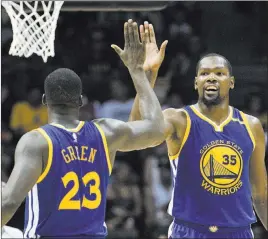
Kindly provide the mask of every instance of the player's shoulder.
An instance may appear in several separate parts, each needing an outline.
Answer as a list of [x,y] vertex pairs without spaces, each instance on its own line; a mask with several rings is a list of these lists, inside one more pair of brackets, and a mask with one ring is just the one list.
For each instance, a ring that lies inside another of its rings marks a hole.
[[104,133],[106,137],[112,136],[116,133],[124,133],[124,131],[127,127],[126,128],[126,123],[122,121],[110,118],[98,118],[100,119],[96,119],[92,120],[92,121],[99,130],[101,129]]
[[264,137],[264,132],[261,121],[256,117],[252,115],[244,113],[243,113],[245,116],[248,122],[248,124],[255,138]]
[[48,148],[48,142],[43,134],[37,129],[30,131],[24,134],[19,141],[18,146],[21,146],[19,145],[29,148],[33,148],[42,150]]
[[24,134],[20,139],[17,145],[16,150],[17,152],[32,151],[38,151],[43,152],[43,150],[48,150],[48,142],[44,135],[37,130],[33,130]]
[[22,140],[26,141],[26,142],[34,140],[35,144],[36,143],[40,142],[38,141],[42,142],[44,137],[43,136],[38,129],[33,129],[35,130],[32,130],[24,134],[21,139]]
[[187,112],[182,108],[168,108],[164,110],[163,109],[163,114],[166,119],[170,119],[172,120],[179,121],[183,120],[182,121],[186,120],[187,116]]
[[109,118],[97,118],[99,119],[95,119],[91,121],[93,124],[98,126],[105,127],[112,127],[117,125],[118,121],[118,120],[113,119]]
[[93,119],[91,122],[94,124],[101,124],[106,122],[106,118],[99,118],[97,119]]
[[260,120],[256,117],[252,115],[244,113],[245,117],[247,118],[248,122],[251,127],[261,126],[261,124]]

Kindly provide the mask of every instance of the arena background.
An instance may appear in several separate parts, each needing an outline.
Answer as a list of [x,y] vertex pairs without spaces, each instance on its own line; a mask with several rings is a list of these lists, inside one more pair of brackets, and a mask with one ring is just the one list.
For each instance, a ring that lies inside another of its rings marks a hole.
[[[169,39],[165,59],[160,71],[155,90],[163,107],[174,107],[178,108],[195,101],[197,96],[193,89],[196,64],[201,55],[210,52],[222,54],[230,60],[235,78],[235,89],[231,94],[231,104],[248,113],[259,117],[263,124],[267,138],[267,98],[268,8],[268,2],[190,2],[169,2],[168,7],[162,11],[122,12],[60,12],[55,41],[55,58],[49,58],[46,65],[39,56],[33,56],[27,59],[10,56],[8,53],[12,38],[12,30],[9,18],[2,7],[2,70],[1,93],[2,108],[1,129],[1,151],[2,181],[7,181],[13,166],[15,146],[22,134],[47,122],[46,110],[41,104],[41,96],[43,92],[43,83],[47,74],[59,67],[71,68],[79,74],[83,81],[84,105],[81,110],[81,120],[90,120],[97,117],[109,117],[127,120],[131,109],[135,92],[127,70],[110,47],[112,43],[123,46],[123,23],[130,17],[140,24],[147,20],[154,24],[158,44]],[[106,221],[109,231],[109,238],[156,238],[167,233],[167,229],[171,219],[166,212],[171,190],[171,182],[168,158],[165,144],[153,149],[129,153],[118,153],[108,192]],[[24,203],[20,208],[8,225],[22,229],[24,217]],[[255,238],[265,238],[265,231],[259,222],[253,225]]]

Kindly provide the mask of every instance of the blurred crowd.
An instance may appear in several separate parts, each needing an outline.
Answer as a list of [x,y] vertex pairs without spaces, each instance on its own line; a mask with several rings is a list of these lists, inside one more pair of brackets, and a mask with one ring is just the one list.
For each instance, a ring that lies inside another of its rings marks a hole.
[[[14,149],[19,139],[24,133],[47,123],[47,117],[46,108],[40,103],[43,92],[43,83],[47,74],[59,67],[71,68],[79,74],[83,82],[83,104],[80,115],[80,120],[90,120],[101,117],[108,117],[127,121],[131,110],[135,94],[132,82],[126,69],[122,64],[117,56],[109,46],[113,43],[123,47],[123,22],[130,18],[135,19],[138,23],[142,23],[146,20],[154,24],[158,45],[165,40],[169,40],[165,59],[160,71],[155,90],[163,108],[171,107],[180,108],[195,101],[197,97],[193,89],[193,82],[196,64],[201,55],[206,52],[206,46],[202,40],[202,12],[198,2],[174,2],[167,9],[157,12],[89,12],[62,12],[59,17],[55,42],[55,58],[49,58],[48,63],[44,64],[40,57],[34,56],[26,59],[9,56],[8,52],[12,38],[12,31],[8,17],[2,14],[2,79],[1,92],[2,114],[1,122],[2,128],[1,133],[2,181],[7,181],[14,163]],[[118,153],[111,180],[108,190],[106,223],[110,233],[109,238],[156,238],[167,234],[167,228],[171,221],[171,217],[166,212],[168,203],[171,196],[171,177],[166,147],[164,143],[156,148],[130,153]],[[264,96],[257,92],[246,96],[242,110],[259,118],[263,124],[266,134],[267,142],[267,110]],[[8,225],[23,229],[24,206],[23,204]],[[258,221],[254,228],[254,232],[262,234],[263,230]],[[235,106],[235,102],[230,103]]]

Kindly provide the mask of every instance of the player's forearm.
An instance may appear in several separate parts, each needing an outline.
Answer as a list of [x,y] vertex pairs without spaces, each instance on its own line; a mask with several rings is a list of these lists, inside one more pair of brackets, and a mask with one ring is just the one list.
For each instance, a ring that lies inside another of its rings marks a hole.
[[[137,94],[135,98],[131,112],[129,119],[129,121],[141,120],[141,117],[139,109],[139,95]],[[153,71],[155,72],[149,71],[147,71],[146,74],[147,79],[148,79],[150,84],[153,89],[155,84],[157,78],[158,72],[159,71]]]
[[21,204],[16,203],[9,199],[7,195],[3,191],[2,198],[2,202],[1,209],[2,213],[1,224],[2,227],[8,223],[8,222],[13,216],[20,205]]
[[262,195],[258,195],[254,196],[253,194],[253,200],[255,211],[256,211],[258,216],[266,230],[268,230],[268,225],[267,216],[268,208],[267,203],[268,205],[267,192],[267,184],[266,182],[266,186],[265,193]]
[[164,126],[164,121],[160,104],[153,90],[150,85],[149,81],[147,79],[145,72],[141,69],[136,69],[136,70],[132,72],[130,71],[131,76],[136,90],[139,98],[139,110],[141,117],[141,119],[145,119],[152,120],[161,126],[163,124]]
[[146,71],[146,76],[152,88],[154,88],[155,83],[158,75],[158,71]]

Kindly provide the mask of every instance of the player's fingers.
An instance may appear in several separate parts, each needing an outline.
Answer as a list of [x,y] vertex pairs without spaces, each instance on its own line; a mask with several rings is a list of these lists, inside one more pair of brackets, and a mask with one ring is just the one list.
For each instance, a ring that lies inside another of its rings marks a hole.
[[145,34],[147,30],[148,34],[147,39],[145,36],[146,40],[145,38],[146,43],[150,43],[149,29],[149,24],[146,20],[144,23]]
[[125,48],[129,46],[130,43],[129,42],[128,25],[128,24],[126,21],[124,24],[124,36],[125,44]]
[[134,38],[136,44],[140,44],[141,43],[139,37],[139,35],[138,26],[136,22],[133,23]]
[[134,44],[134,34],[133,27],[133,23],[132,19],[129,19],[128,22],[128,27],[129,39],[130,45]]
[[145,38],[144,34],[145,36],[144,27],[143,25],[140,25],[140,34],[141,40],[143,43],[144,40],[144,36]]
[[168,42],[166,39],[162,44],[160,48],[160,53],[163,58],[165,55],[166,45],[167,47]]
[[152,24],[149,24],[149,34],[150,42],[155,43],[156,43],[156,41],[154,29]]
[[120,57],[123,51],[121,48],[116,45],[112,44],[111,46]]
[[149,33],[148,29],[145,29],[144,39],[144,43],[149,43]]

